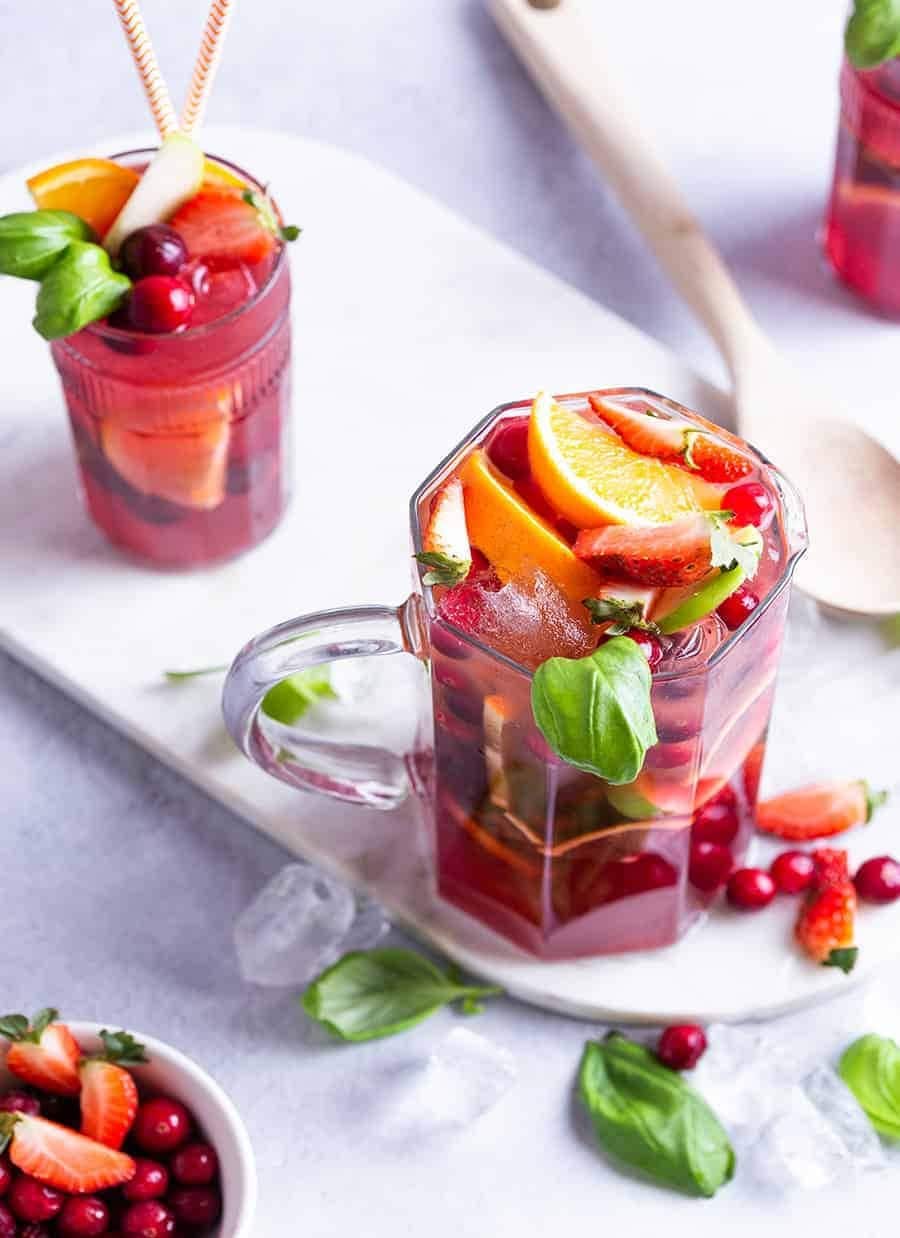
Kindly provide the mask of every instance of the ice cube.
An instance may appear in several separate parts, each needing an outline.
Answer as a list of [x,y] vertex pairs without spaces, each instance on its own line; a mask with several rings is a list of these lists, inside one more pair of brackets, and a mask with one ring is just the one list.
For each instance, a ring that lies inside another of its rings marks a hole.
[[509,1051],[466,1027],[457,1027],[444,1037],[429,1054],[406,1060],[389,1068],[378,1077],[374,1107],[377,1124],[389,1140],[404,1142],[413,1137],[423,1139],[465,1128],[498,1104],[513,1085],[517,1076],[514,1060]]
[[335,878],[306,864],[290,863],[273,877],[239,916],[234,926],[234,941],[241,974],[247,982],[270,987],[283,987],[305,984],[349,949],[363,949],[375,944],[386,930],[386,921],[380,909],[368,899],[358,900],[350,888]]
[[749,1146],[759,1131],[777,1112],[788,1089],[802,1078],[803,1067],[789,1047],[758,1027],[744,1027],[721,1024],[707,1028],[708,1048],[693,1074],[692,1081],[716,1112],[738,1145]]
[[478,634],[489,646],[532,669],[553,656],[575,658],[583,656],[595,646],[597,638],[584,608],[574,608],[551,580],[541,571],[531,570],[495,591],[485,590],[483,594],[484,606],[480,617]]
[[775,1190],[816,1190],[865,1171],[884,1168],[885,1158],[879,1139],[863,1111],[837,1074],[828,1067],[819,1067],[799,1084],[789,1089],[781,1108],[763,1128],[748,1157],[751,1172],[758,1181]]

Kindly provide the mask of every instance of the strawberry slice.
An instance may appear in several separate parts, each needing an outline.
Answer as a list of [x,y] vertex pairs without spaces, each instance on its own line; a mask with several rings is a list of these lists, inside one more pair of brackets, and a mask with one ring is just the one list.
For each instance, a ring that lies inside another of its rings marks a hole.
[[273,252],[279,238],[269,215],[239,189],[223,187],[203,189],[180,207],[168,223],[180,233],[192,258],[202,258],[211,270],[221,270],[236,267],[243,263],[251,265],[261,261]]
[[417,562],[430,569],[424,577],[424,584],[453,586],[465,579],[472,566],[472,556],[465,515],[463,486],[459,478],[451,478],[438,492],[433,501],[429,520],[423,538],[423,552],[416,555]]
[[640,526],[612,525],[580,532],[574,546],[575,555],[606,575],[621,577],[646,585],[667,587],[694,583],[704,577],[712,567],[711,526],[706,514],[698,514],[684,517],[663,525]]
[[10,1072],[32,1086],[61,1095],[78,1095],[81,1086],[77,1067],[81,1056],[79,1046],[66,1025],[56,1022],[59,1013],[54,1008],[46,1008],[38,1013],[30,1023],[24,1015],[14,1014],[0,1018],[0,1034],[12,1042],[7,1055],[6,1064]]
[[146,1062],[144,1047],[126,1032],[111,1033],[105,1030],[100,1033],[104,1046],[104,1053],[85,1059],[80,1065],[82,1134],[111,1148],[117,1149],[121,1147],[133,1123],[139,1104],[138,1091],[134,1080],[125,1066]]
[[854,945],[857,898],[855,887],[849,878],[848,857],[845,851],[823,849],[814,853],[816,872],[814,887],[801,909],[795,929],[795,935],[800,945],[813,960],[823,965],[838,967],[847,974],[854,969],[858,956],[858,950]]
[[802,842],[838,835],[855,826],[869,821],[873,813],[887,798],[887,792],[873,792],[863,779],[848,782],[830,781],[809,785],[760,802],[756,809],[756,822],[758,830],[785,840]]
[[70,1194],[91,1194],[129,1181],[134,1175],[136,1167],[132,1157],[97,1142],[66,1127],[39,1117],[16,1112],[0,1114],[0,1149],[10,1142],[9,1158],[18,1169],[45,1184]]
[[726,442],[685,422],[663,418],[625,406],[608,402],[598,395],[589,395],[593,410],[616,432],[626,445],[641,454],[678,462],[699,473],[707,481],[722,483],[734,481],[753,471],[754,463],[750,458]]

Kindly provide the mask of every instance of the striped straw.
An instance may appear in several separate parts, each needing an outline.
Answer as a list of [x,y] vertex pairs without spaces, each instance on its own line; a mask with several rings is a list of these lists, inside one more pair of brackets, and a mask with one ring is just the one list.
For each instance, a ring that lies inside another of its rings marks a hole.
[[152,45],[136,0],[114,0],[115,5],[122,27],[142,83],[160,137],[164,138],[178,128],[178,122],[168,89],[162,77]]
[[204,29],[201,44],[181,118],[181,128],[188,135],[192,134],[202,120],[220,58],[233,0],[212,0],[210,11]]

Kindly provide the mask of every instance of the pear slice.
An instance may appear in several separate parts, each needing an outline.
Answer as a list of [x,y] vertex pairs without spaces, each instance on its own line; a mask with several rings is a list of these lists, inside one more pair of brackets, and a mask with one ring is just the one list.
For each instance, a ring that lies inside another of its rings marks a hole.
[[[694,624],[712,612],[750,576],[740,565],[736,565],[686,590],[667,590],[659,600],[653,617],[663,634],[671,634]],[[736,534],[745,545],[754,544],[757,550],[757,563],[762,550],[763,542],[761,534],[752,526],[745,526]]]
[[205,161],[202,149],[191,138],[179,133],[168,135],[163,142],[114,221],[104,240],[104,246],[112,258],[116,256],[123,241],[137,229],[167,220],[181,205],[198,192],[204,177]]

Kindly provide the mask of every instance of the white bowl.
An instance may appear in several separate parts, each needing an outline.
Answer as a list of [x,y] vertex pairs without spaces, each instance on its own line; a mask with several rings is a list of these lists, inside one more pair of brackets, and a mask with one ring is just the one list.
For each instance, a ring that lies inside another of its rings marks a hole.
[[[245,1127],[234,1105],[220,1086],[196,1063],[174,1048],[140,1032],[132,1033],[146,1048],[148,1063],[131,1068],[140,1086],[150,1091],[167,1094],[183,1102],[195,1117],[203,1134],[215,1148],[219,1159],[223,1209],[221,1220],[213,1233],[214,1238],[250,1238],[257,1200],[257,1177],[254,1155]],[[121,1025],[117,1022],[103,1024],[65,1021],[84,1052],[91,1053],[102,1050],[99,1034],[101,1029],[118,1030]],[[0,1064],[0,1082],[5,1087],[15,1085],[11,1077]]]

